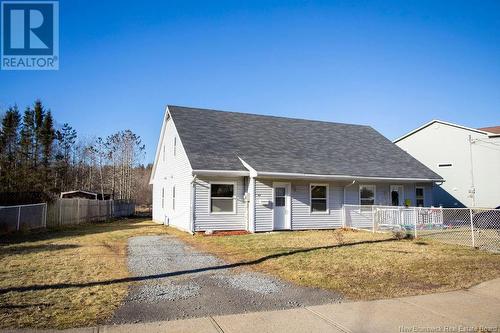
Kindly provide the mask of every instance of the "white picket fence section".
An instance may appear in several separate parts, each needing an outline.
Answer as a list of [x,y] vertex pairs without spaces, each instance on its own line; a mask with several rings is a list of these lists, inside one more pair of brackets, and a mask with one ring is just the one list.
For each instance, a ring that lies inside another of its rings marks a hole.
[[78,199],[58,199],[53,202],[29,205],[5,206],[0,207],[0,233],[5,233],[26,230],[38,229],[42,228],[93,222],[102,222],[114,218],[134,215],[135,209],[135,205],[133,202],[117,200],[100,200]]
[[404,231],[411,234],[415,237],[434,239],[447,243],[469,246],[494,251],[500,251],[500,209],[472,208],[446,208],[375,206],[343,205],[343,227],[366,230],[374,232],[393,231]]

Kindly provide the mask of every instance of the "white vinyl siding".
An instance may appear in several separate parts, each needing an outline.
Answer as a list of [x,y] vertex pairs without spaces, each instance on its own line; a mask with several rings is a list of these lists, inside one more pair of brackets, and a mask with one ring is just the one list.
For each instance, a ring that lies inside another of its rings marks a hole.
[[[159,142],[160,147],[165,147],[165,160],[159,158],[156,162],[156,169],[153,181],[153,220],[159,223],[167,223],[182,230],[189,231],[191,227],[190,215],[191,197],[191,189],[192,171],[187,156],[180,140],[177,143],[177,147],[176,158],[174,159],[173,145],[167,143],[171,143],[179,135],[171,118],[166,121],[160,144]],[[175,204],[173,199],[174,191],[175,186]]]
[[[273,197],[273,180],[265,179],[256,179],[255,202],[255,232],[272,231],[273,229],[273,211],[272,207]],[[293,217],[293,211],[292,214]]]
[[342,212],[341,208],[343,203],[343,186],[335,183],[328,183],[328,213],[311,214],[310,207],[309,187],[311,183],[304,181],[296,181],[292,183],[292,189],[291,193],[292,199],[292,229],[295,230],[320,229],[328,229],[337,228],[342,226]]
[[[217,178],[203,177],[196,180],[194,192],[195,199],[194,202],[194,217],[195,231],[216,230],[247,230],[247,210],[244,196],[248,186],[245,182],[244,177],[232,178]],[[219,213],[215,214],[210,212],[210,183],[216,184],[221,183],[229,183],[234,184],[235,206],[235,211],[231,213]]]

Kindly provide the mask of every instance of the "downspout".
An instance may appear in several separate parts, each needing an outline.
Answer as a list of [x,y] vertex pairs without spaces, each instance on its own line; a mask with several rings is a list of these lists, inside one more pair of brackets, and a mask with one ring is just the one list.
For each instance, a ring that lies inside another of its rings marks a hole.
[[196,192],[195,189],[197,177],[198,176],[194,175],[192,181],[191,179],[190,199],[190,233],[194,235],[195,227],[195,208],[196,210],[195,201],[195,196]]
[[346,215],[345,211],[346,197],[346,189],[351,186],[355,184],[356,182],[356,180],[353,180],[352,183],[348,184],[349,185],[344,186],[343,197],[342,214],[342,227],[345,228],[346,226]]
[[348,184],[349,185],[344,186],[344,196],[343,205],[347,204],[346,203],[346,189],[351,186],[355,184],[356,182],[356,180],[353,180],[352,183]]

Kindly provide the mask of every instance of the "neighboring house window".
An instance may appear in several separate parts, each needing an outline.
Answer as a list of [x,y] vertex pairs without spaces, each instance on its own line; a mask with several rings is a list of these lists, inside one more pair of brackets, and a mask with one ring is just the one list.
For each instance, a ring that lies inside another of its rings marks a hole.
[[328,186],[326,185],[310,184],[310,203],[311,201],[310,209],[311,213],[326,213],[328,210]]
[[375,185],[360,185],[359,190],[360,201],[360,205],[374,205],[375,203],[375,192],[376,188]]
[[162,196],[161,194],[162,202],[162,209],[164,209],[164,188],[162,188]]
[[175,189],[175,185],[172,190],[172,209],[175,210],[175,194],[176,196]]
[[416,206],[419,207],[423,207],[424,205],[424,188],[422,187],[416,187]]
[[165,145],[163,145],[163,146],[163,161],[164,163],[166,158]]
[[234,213],[235,209],[235,196],[234,198],[235,187],[234,183],[210,183],[210,213]]
[[173,151],[173,155],[176,156],[176,151],[177,141],[175,136],[174,138]]

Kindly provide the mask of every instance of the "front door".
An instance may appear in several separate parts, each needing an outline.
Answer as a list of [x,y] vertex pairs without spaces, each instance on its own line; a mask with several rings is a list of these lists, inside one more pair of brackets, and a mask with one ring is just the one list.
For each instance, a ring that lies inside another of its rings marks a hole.
[[274,184],[274,200],[273,204],[274,216],[274,230],[279,230],[290,229],[290,184]]
[[401,185],[392,185],[391,188],[391,202],[392,206],[402,206],[404,205],[403,190],[403,186]]

